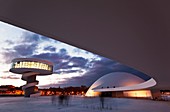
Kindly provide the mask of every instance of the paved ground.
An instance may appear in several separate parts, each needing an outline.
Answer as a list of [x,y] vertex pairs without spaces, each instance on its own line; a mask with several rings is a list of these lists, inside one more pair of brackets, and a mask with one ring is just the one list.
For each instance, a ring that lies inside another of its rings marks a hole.
[[69,104],[68,106],[64,105],[59,105],[58,100],[58,98],[56,98],[56,105],[51,103],[51,97],[43,97],[33,98],[13,97],[0,97],[0,112],[101,112],[99,111],[106,112],[169,112],[170,108],[170,102],[160,101],[145,100],[133,99],[124,99],[118,98],[120,99],[114,98],[105,98],[105,106],[103,110],[100,106],[100,99],[98,98],[92,98],[74,97],[70,97]]

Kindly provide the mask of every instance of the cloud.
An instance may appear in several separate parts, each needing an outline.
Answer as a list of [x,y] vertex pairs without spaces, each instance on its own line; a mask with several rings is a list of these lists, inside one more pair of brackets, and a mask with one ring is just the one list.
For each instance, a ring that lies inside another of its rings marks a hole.
[[18,52],[11,50],[7,50],[3,52],[1,52],[2,58],[4,63],[9,64],[10,64],[13,59],[17,57],[17,58],[21,56],[18,54]]
[[70,55],[68,55],[66,50],[64,49],[60,50],[59,52],[51,53],[45,53],[37,54],[30,56],[33,58],[38,58],[47,60],[51,62],[53,62],[54,66],[54,71],[57,69],[61,69],[63,65],[64,66],[67,62],[68,64],[69,58],[70,60]]
[[73,79],[76,80],[78,79],[78,82],[82,82],[84,85],[88,85],[88,86],[90,85],[99,78],[106,74],[111,73],[113,70],[114,66],[118,64],[118,62],[102,57],[101,56],[101,60],[92,61],[91,63],[92,65],[91,69],[90,67],[89,70],[80,78],[81,77],[75,78]]
[[75,67],[86,68],[86,65],[88,61],[89,60],[82,57],[72,57],[69,61],[69,63],[73,63],[72,67]]
[[5,43],[8,43],[6,44],[10,45],[15,43],[11,40],[6,40]]
[[59,50],[59,54],[62,55],[67,55],[68,54],[66,49],[63,48]]
[[[48,42],[53,40],[47,38],[44,36],[33,33],[28,32],[26,31],[25,33],[24,31],[18,40],[7,40],[6,42],[9,44],[13,44],[13,46],[9,48],[4,48],[3,52],[1,53],[3,56],[6,64],[7,64],[11,63],[12,59],[17,58],[26,58],[24,57],[37,58],[44,59],[54,63],[54,72],[57,73],[67,73],[65,74],[72,73],[77,73],[77,72],[81,73],[84,71],[80,69],[86,69],[88,68],[89,60],[79,56],[80,57],[71,56],[71,54],[68,54],[68,53],[67,49],[63,48],[60,48],[56,53],[56,49],[54,46],[50,45],[46,46],[41,44],[43,43],[41,42]],[[74,52],[81,52],[81,50],[77,48],[79,50]],[[51,51],[49,52],[42,52],[44,51]],[[38,51],[39,51],[41,52],[37,52]],[[40,50],[41,48],[41,51]]]
[[[59,83],[55,84],[51,84],[49,85],[54,87],[61,86],[78,86],[83,85],[90,86],[95,81],[102,76],[109,73],[113,72],[114,68],[114,66],[118,66],[116,65],[120,64],[115,61],[102,57],[101,58],[100,56],[101,60],[97,60],[89,62],[87,60],[85,61],[85,59],[79,58],[76,57],[76,60],[75,57],[71,60],[73,61],[74,59],[74,62],[81,63],[80,66],[81,67],[86,69],[88,71],[86,72],[81,76],[78,76],[70,78],[66,78],[65,80],[67,81],[60,81]],[[87,63],[92,65],[92,67],[88,67],[88,68],[85,66]],[[73,71],[76,72],[78,71]],[[82,61],[83,59],[84,61]],[[68,66],[67,68],[69,68]],[[60,73],[59,71],[58,73]]]
[[28,31],[24,31],[26,32],[23,32],[20,38],[21,38],[21,42],[26,43],[38,43],[42,41],[50,41],[50,38],[49,38],[45,36],[40,35],[35,33],[32,33]]
[[[36,55],[32,55],[32,58],[38,58],[47,60],[53,62],[54,66],[54,73],[61,74],[59,73],[64,73],[68,74],[69,73],[80,72],[81,74],[82,70],[80,69],[86,69],[87,67],[88,59],[86,59],[82,57],[72,57],[68,54],[66,49],[63,48],[61,49],[57,52],[51,53],[43,53]],[[78,69],[75,69],[76,68]]]
[[56,48],[52,46],[48,46],[43,49],[46,51],[51,51],[52,52],[56,51]]
[[64,70],[56,70],[56,72],[54,73],[59,74],[63,73],[65,74],[74,73],[78,73],[76,72],[80,73],[83,72],[83,71],[79,69],[75,70],[66,69]]
[[33,55],[34,52],[37,47],[37,44],[29,44],[31,45],[27,44],[22,44],[20,45],[14,46],[13,50],[15,50],[21,57],[25,56],[24,57],[28,56]]
[[[86,64],[87,66],[88,60],[82,57],[73,57],[69,56],[71,57],[67,59],[67,61],[60,63],[57,65],[57,69],[60,69],[58,70],[62,69],[66,69],[77,68],[86,69],[87,68]],[[65,58],[64,60],[66,60]]]
[[[5,63],[7,64],[11,63],[11,61],[15,58],[19,58],[30,57],[35,54],[38,49],[40,43],[47,41],[47,40],[49,41],[51,40],[47,38],[47,37],[39,35],[34,33],[28,32],[22,32],[22,34],[18,39],[10,40],[7,39],[5,42],[6,43],[9,45],[10,45],[10,47],[6,46],[2,47],[1,52],[1,56],[2,56]],[[53,49],[51,45],[50,50],[54,50],[54,47]]]
[[27,57],[31,55],[33,55],[35,48],[36,50],[37,45],[35,44],[28,45],[26,44],[19,44],[21,45],[17,45],[12,48],[4,48],[2,52],[1,51],[2,58],[3,56],[3,61],[7,64],[11,63],[11,61],[15,58]]
[[80,53],[83,51],[81,49],[77,48],[76,48],[72,51],[75,53],[81,54]]
[[32,57],[37,58],[45,59],[50,61],[54,63],[60,63],[64,60],[68,60],[70,57],[70,55],[68,55],[66,49],[63,49],[58,52],[52,53],[44,53],[32,55]]

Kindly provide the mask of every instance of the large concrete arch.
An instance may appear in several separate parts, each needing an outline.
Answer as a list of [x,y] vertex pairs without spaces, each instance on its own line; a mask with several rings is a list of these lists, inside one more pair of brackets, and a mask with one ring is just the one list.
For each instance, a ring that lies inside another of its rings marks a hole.
[[107,0],[109,1],[102,0],[90,1],[86,0],[82,1],[54,1],[30,0],[26,1],[20,0],[0,0],[0,20],[17,26],[49,37],[56,39],[84,49],[101,55],[118,61],[127,65],[138,69],[143,72],[148,74],[156,79],[158,79],[158,83],[157,87],[165,88],[168,89],[170,84],[169,80],[170,78],[170,68],[169,70],[170,62],[169,58],[170,56],[170,43],[169,45],[170,37],[170,22],[170,18],[169,11],[170,9],[168,0],[142,0],[138,1],[134,0],[129,1],[125,0],[117,1]]

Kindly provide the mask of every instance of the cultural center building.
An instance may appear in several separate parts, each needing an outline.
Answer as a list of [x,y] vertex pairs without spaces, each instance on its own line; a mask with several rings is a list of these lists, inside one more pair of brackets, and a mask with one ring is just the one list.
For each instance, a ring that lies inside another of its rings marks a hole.
[[135,97],[148,98],[152,98],[152,95],[150,90],[148,89],[151,87],[156,85],[156,81],[151,77],[139,71],[129,67],[122,65],[118,67],[117,67],[114,72],[112,72],[101,77],[92,84],[88,90],[86,94],[86,96],[99,96],[101,93],[105,95],[103,96],[118,97]]

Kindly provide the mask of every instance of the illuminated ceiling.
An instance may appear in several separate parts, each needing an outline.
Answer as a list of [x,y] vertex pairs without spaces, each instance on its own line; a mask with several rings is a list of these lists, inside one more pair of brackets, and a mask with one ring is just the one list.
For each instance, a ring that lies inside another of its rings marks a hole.
[[142,0],[138,1],[134,0],[130,1],[125,0],[121,1],[103,0],[86,1],[88,0],[80,1],[55,1],[29,0],[25,1],[21,0],[13,0],[11,1],[7,0],[1,1],[0,2],[0,20],[26,29],[70,44],[101,55],[115,60],[138,69],[158,80],[158,86],[165,85],[169,88],[170,71],[169,66],[170,68],[170,43],[170,17],[169,13],[170,9],[168,1],[150,0],[146,2]]

